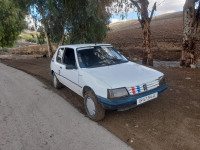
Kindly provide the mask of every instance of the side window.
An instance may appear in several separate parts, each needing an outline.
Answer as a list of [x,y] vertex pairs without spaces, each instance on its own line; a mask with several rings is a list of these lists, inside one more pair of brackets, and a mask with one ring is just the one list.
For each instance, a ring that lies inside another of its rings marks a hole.
[[64,48],[60,48],[58,51],[57,55],[56,60],[58,63],[62,63],[63,62],[63,58]]
[[66,48],[65,47],[64,60],[63,58],[63,63],[67,65],[71,65],[75,66],[76,62],[75,60],[75,56],[74,49]]

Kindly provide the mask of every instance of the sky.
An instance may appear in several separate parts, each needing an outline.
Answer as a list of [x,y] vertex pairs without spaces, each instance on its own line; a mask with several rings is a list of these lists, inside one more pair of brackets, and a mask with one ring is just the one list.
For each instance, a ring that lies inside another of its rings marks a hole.
[[33,28],[32,27],[36,30],[41,26],[41,22],[39,21],[37,21],[37,27],[35,26],[35,22],[32,17],[31,15],[27,15],[25,18],[25,20],[28,24],[29,29]]
[[[155,16],[161,15],[166,13],[170,13],[180,11],[184,10],[183,9],[183,5],[184,7],[185,0],[149,0],[150,4],[149,5],[149,10],[151,10],[153,6],[154,2],[157,2],[157,10],[154,15]],[[137,19],[137,14],[134,12],[129,12],[127,15],[127,16],[123,21],[119,14],[116,14],[112,15],[111,20],[110,18],[111,23],[121,22],[130,20],[135,19]]]

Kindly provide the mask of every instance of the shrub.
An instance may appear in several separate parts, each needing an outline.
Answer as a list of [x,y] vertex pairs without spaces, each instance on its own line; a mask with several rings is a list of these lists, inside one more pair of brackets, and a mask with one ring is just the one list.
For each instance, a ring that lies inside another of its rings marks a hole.
[[36,43],[36,39],[32,38],[27,39],[28,42]]
[[1,52],[8,52],[10,51],[6,48],[2,48],[0,51]]

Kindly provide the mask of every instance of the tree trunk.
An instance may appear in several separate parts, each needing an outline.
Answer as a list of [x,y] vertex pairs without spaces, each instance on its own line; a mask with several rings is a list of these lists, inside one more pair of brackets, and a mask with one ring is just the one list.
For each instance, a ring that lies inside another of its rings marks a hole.
[[184,27],[183,40],[183,47],[181,59],[181,64],[179,65],[187,67],[191,67],[191,65],[195,65],[195,49],[197,26],[198,28],[197,23],[196,17],[195,4],[196,0],[186,0],[186,2],[184,6],[183,13],[183,23]]
[[[148,7],[149,3],[148,0],[141,0],[141,17],[142,19],[140,21],[143,32],[144,39],[143,43],[144,47],[143,54],[143,59],[142,63],[145,65],[148,65],[153,66],[153,60],[151,48],[150,43],[150,39],[151,35],[150,26],[151,18],[148,17]],[[154,12],[154,7],[153,10]]]
[[64,33],[65,29],[64,25],[62,30],[60,42],[59,41],[58,46],[61,46],[63,43],[65,34]]
[[143,34],[144,38],[143,44],[144,48],[143,53],[143,61],[141,62],[145,65],[148,65],[153,66],[153,59],[151,50],[150,39],[151,34],[150,29],[150,23],[146,20],[142,25]]
[[39,10],[38,10],[40,13],[42,17],[42,23],[44,27],[44,31],[47,43],[48,57],[52,57],[53,55],[52,46],[51,45],[50,38],[48,34],[48,28],[46,20],[43,9],[42,8],[42,4],[41,3],[39,4],[38,5]]
[[47,32],[45,30],[45,35],[47,43],[48,56],[51,57],[53,56],[52,47],[51,45],[49,36]]

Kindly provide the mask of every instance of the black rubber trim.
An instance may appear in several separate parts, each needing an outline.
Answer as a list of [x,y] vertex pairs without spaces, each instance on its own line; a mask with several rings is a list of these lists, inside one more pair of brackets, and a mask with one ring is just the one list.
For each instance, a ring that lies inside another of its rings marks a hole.
[[66,79],[76,85],[81,88],[84,88],[82,87],[69,79],[63,76],[56,73],[54,73]]
[[157,92],[161,92],[168,88],[168,86],[169,85],[165,84],[161,86],[159,86],[156,88],[149,91],[144,92],[142,93],[129,96],[120,98],[113,99],[109,99],[101,97],[102,96],[97,96],[99,101],[103,103],[106,103],[112,105],[118,105],[129,102],[137,100],[139,98],[152,94]]

